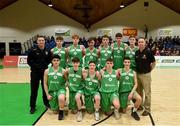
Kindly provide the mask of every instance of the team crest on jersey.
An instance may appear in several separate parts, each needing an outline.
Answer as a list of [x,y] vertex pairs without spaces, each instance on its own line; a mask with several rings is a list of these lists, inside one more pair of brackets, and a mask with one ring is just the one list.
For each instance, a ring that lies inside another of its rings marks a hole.
[[89,85],[92,85],[92,82],[89,82]]
[[45,51],[45,54],[48,55],[48,53],[49,52]]
[[74,52],[74,55],[77,55],[77,52]]
[[118,50],[117,53],[120,53],[120,50]]
[[112,78],[107,79],[110,81],[112,81]]
[[93,59],[93,56],[90,56],[90,59]]
[[105,57],[106,56],[109,54],[105,53]]
[[73,77],[73,81],[76,81],[78,79],[74,78]]
[[126,76],[125,79],[128,80],[129,80],[129,76]]
[[54,76],[54,79],[57,79],[57,76]]

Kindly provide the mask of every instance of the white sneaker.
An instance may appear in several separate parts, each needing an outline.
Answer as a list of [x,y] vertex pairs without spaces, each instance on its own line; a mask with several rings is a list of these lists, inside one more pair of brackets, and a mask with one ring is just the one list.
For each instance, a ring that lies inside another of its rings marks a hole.
[[99,112],[97,111],[95,111],[94,116],[95,116],[95,120],[98,121],[100,120]]
[[80,111],[78,111],[77,116],[77,122],[81,122],[82,120],[82,112]]
[[114,109],[114,111],[115,119],[119,119],[120,117],[120,115],[118,109]]

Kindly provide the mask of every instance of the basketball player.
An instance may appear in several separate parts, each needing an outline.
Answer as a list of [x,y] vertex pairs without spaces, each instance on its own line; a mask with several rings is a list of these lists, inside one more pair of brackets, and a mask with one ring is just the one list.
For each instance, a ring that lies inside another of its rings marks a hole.
[[120,33],[118,33],[115,35],[116,39],[115,43],[111,45],[113,53],[111,54],[113,54],[112,57],[113,55],[114,69],[116,70],[120,68],[123,68],[123,61],[125,53],[125,51],[128,46],[128,45],[122,42],[122,34]]
[[89,65],[90,60],[91,61],[94,61],[96,65],[98,59],[97,50],[94,46],[95,43],[94,38],[89,38],[88,42],[88,46],[89,46],[86,50],[85,61],[84,65],[85,69],[88,69]]
[[137,48],[139,47],[135,46],[136,38],[134,36],[130,36],[129,38],[129,42],[130,44],[126,50],[125,53],[125,57],[129,57],[131,61],[130,68],[134,70],[135,70],[136,65],[135,60],[135,52],[139,49]]
[[115,119],[119,119],[120,115],[119,114],[120,103],[119,102],[118,85],[118,80],[120,76],[120,72],[121,71],[112,69],[113,67],[113,59],[109,58],[106,61],[106,66],[103,71],[102,69],[101,72],[100,70],[102,78],[101,81],[100,93],[101,95],[101,106],[102,110],[106,113],[104,114],[109,114],[111,111],[111,105],[115,106],[114,107],[114,111]]
[[[82,102],[83,89],[82,74],[82,69],[80,66],[79,68],[80,62],[79,58],[75,57],[72,59],[73,67],[67,68],[66,73],[66,77],[69,83],[68,87],[69,89],[69,109],[71,109],[73,114],[77,113],[77,120],[78,122],[82,121],[82,113],[81,108],[83,103]],[[78,109],[78,113],[77,111]]]
[[78,35],[74,35],[72,36],[73,44],[74,45],[69,46],[66,50],[68,58],[68,63],[69,61],[68,66],[68,67],[72,67],[73,66],[72,63],[72,59],[75,57],[79,58],[80,62],[80,65],[78,66],[82,67],[83,61],[83,57],[85,54],[85,47],[82,45],[78,45],[79,41],[79,36]]
[[52,58],[52,62],[51,60],[52,66],[45,70],[44,75],[44,89],[46,93],[47,99],[49,100],[50,106],[54,113],[57,113],[59,110],[59,114],[58,119],[60,120],[64,119],[64,113],[65,99],[66,94],[65,83],[65,79],[64,74],[65,70],[59,66],[60,62],[60,58],[59,55],[53,55]]
[[52,49],[51,50],[52,54],[59,55],[61,57],[60,66],[61,67],[65,69],[66,67],[66,54],[65,50],[66,50],[63,46],[62,48],[63,41],[63,37],[60,36],[56,38],[56,47],[55,47]]
[[133,100],[131,99],[135,99],[136,100],[133,109],[132,107],[132,111],[131,116],[136,120],[140,120],[140,118],[138,114],[137,115],[137,110],[141,104],[142,98],[141,100],[141,96],[136,92],[136,89],[138,85],[136,76],[136,72],[131,69],[130,68],[130,59],[129,57],[125,57],[124,60],[123,65],[124,63],[124,67],[121,71],[121,75],[119,89],[119,97],[121,105],[121,107],[123,110],[123,112],[126,112],[126,108],[128,107],[128,101]]
[[87,69],[87,70],[83,72],[84,86],[85,102],[85,106],[88,113],[91,113],[95,111],[94,116],[95,114],[95,119],[97,122],[100,118],[99,116],[100,100],[99,86],[99,81],[101,78],[100,73],[94,69],[96,69],[96,63],[94,61],[90,61],[89,64],[89,69]]

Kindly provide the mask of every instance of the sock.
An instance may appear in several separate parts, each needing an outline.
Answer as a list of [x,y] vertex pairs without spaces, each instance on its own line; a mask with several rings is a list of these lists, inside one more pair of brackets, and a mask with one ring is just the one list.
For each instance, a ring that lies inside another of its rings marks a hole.
[[137,110],[137,108],[133,107],[133,112],[136,112]]

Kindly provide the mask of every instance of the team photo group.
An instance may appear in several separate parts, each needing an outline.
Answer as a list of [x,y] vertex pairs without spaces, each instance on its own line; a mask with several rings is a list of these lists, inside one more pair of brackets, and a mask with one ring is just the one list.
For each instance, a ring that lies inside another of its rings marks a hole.
[[77,35],[72,35],[72,40],[73,44],[65,48],[62,46],[64,41],[63,37],[60,36],[56,37],[56,46],[50,50],[45,47],[45,39],[42,35],[37,37],[37,46],[36,46],[29,50],[27,62],[31,70],[30,77],[31,75],[30,85],[31,89],[30,100],[30,114],[34,114],[36,111],[36,99],[37,99],[39,83],[41,84],[43,93],[43,103],[48,109],[52,110],[54,114],[58,114],[58,120],[62,120],[65,119],[65,107],[68,107],[72,114],[76,114],[76,119],[79,123],[85,118],[83,112],[86,111],[86,114],[93,114],[96,121],[102,120],[101,113],[108,115],[113,113],[115,119],[120,119],[122,113],[129,111],[131,117],[139,122],[141,113],[137,112],[142,110],[142,116],[148,116],[151,111],[151,72],[155,66],[155,58],[153,54],[146,46],[146,40],[142,37],[137,39],[136,37],[132,36],[129,37],[128,44],[123,42],[121,33],[116,33],[114,42],[110,44],[110,38],[106,35],[102,36],[102,40],[99,47],[95,48],[95,38],[89,38],[87,42],[89,48],[85,48],[83,45],[79,45],[79,41],[80,37]]

